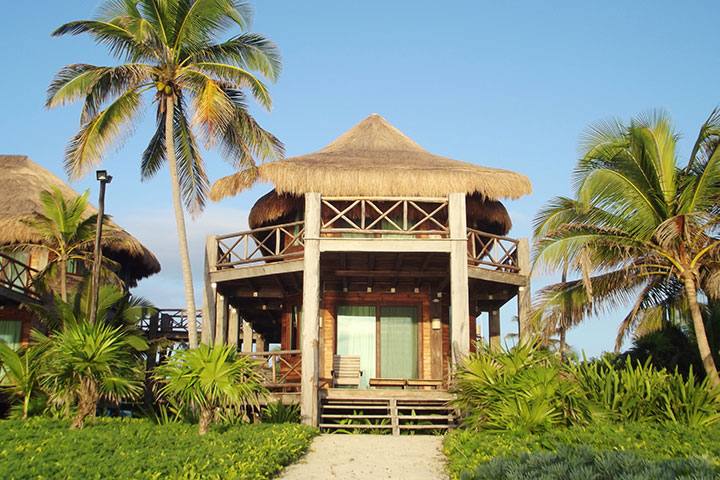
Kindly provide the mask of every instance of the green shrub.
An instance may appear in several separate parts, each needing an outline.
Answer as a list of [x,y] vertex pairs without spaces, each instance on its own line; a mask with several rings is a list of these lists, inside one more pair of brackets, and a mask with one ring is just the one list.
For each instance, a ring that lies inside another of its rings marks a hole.
[[263,423],[277,424],[280,423],[300,423],[300,409],[299,405],[285,405],[279,400],[268,404],[261,409],[261,419]]
[[68,430],[69,421],[32,418],[26,422],[0,421],[0,478],[11,480],[46,478],[81,479],[129,478],[136,479],[262,479],[272,477],[286,465],[296,460],[307,448],[317,430],[303,425],[247,425],[237,426],[221,425],[206,435],[200,437],[195,426],[179,423],[157,425],[148,420],[128,419],[98,419],[96,425],[88,425],[82,430]]
[[457,396],[454,404],[463,413],[463,425],[474,430],[517,430],[529,432],[544,431],[556,425],[587,424],[593,415],[585,399],[584,392],[576,382],[571,381],[552,352],[541,350],[530,344],[516,346],[511,350],[502,349],[495,351],[486,346],[476,353],[470,355],[458,371],[454,392]]
[[568,446],[586,445],[598,451],[629,451],[641,457],[654,460],[702,457],[708,459],[720,474],[720,425],[697,427],[652,423],[620,423],[600,422],[588,426],[580,427],[556,428],[549,431],[532,434],[520,432],[482,432],[476,433],[466,430],[457,430],[447,435],[444,442],[444,449],[449,461],[449,470],[453,478],[463,478],[462,475],[472,473],[479,466],[501,457],[514,458],[523,454],[538,452],[557,452]]
[[479,466],[472,472],[466,472],[460,477],[465,480],[479,479],[516,480],[532,479],[555,480],[672,480],[676,479],[711,480],[716,477],[707,461],[700,459],[675,459],[651,460],[630,452],[617,451],[613,452],[599,452],[587,446],[573,447],[564,446],[556,452],[540,452],[522,454],[514,458],[500,457]]

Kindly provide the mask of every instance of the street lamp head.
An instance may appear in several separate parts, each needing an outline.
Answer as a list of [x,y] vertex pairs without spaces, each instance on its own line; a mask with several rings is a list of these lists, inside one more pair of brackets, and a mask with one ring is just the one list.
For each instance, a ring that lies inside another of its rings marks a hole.
[[106,183],[110,183],[113,177],[109,175],[108,175],[106,170],[97,170],[96,173],[96,179],[101,182]]

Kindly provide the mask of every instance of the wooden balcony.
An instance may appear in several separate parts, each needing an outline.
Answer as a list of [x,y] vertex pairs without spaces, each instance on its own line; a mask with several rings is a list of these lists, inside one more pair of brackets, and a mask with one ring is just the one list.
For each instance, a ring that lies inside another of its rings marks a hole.
[[0,295],[21,303],[28,300],[35,301],[39,299],[39,293],[34,289],[33,283],[40,272],[6,254],[0,253]]

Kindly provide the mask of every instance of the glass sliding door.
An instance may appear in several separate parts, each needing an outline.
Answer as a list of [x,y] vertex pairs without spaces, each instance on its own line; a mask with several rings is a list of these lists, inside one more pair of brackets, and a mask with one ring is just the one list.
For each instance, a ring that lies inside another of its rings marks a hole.
[[380,307],[380,373],[383,378],[398,378],[407,379],[418,378],[418,343],[417,320],[417,308],[403,306],[391,307]]
[[355,355],[360,357],[360,366],[362,373],[360,388],[368,388],[368,379],[376,377],[376,308],[372,306],[339,306],[337,318],[337,355]]

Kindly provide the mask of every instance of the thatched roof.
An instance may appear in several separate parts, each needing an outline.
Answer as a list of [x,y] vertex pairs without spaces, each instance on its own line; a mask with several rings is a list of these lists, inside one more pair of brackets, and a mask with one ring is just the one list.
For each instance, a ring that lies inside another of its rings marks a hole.
[[[274,189],[260,198],[251,209],[248,220],[250,227],[254,229],[273,224],[290,223],[304,216],[304,197],[287,194],[279,195]],[[466,214],[468,227],[499,235],[505,235],[510,231],[512,224],[508,212],[501,202],[482,198],[479,194],[467,195],[466,202]],[[355,212],[350,211],[348,215],[360,215],[359,206]],[[417,212],[409,211],[410,218],[416,220],[413,216],[418,216]]]
[[258,181],[271,182],[279,194],[301,195],[307,192],[316,192],[331,196],[445,196],[450,193],[476,194],[491,200],[506,198],[515,199],[532,192],[530,181],[523,175],[506,170],[486,167],[459,161],[429,153],[378,115],[372,114],[320,151],[260,165],[253,171],[242,171],[218,180],[211,189],[210,198],[215,201],[238,194]]
[[[0,155],[0,229],[0,245],[30,242],[41,242],[40,238],[33,229],[20,220],[32,218],[35,214],[43,211],[40,201],[40,193],[55,185],[66,199],[76,197],[78,193],[62,180],[26,156],[18,155]],[[112,232],[111,237],[103,241],[104,253],[121,264],[131,283],[160,271],[160,265],[156,257],[135,238],[112,222],[109,222],[119,230]],[[96,214],[97,210],[91,206],[88,210],[88,216]]]

